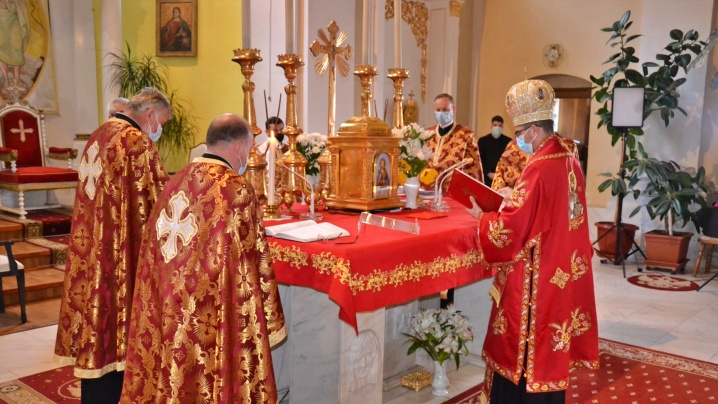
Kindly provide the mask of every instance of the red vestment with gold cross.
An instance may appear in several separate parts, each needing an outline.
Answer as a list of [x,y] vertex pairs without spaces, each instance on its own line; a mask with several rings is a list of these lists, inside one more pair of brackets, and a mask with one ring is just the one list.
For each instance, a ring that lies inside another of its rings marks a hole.
[[137,126],[125,119],[113,118],[98,128],[90,137],[81,158],[68,250],[63,292],[54,354],[58,363],[75,365],[75,376],[89,379],[98,378],[111,371],[122,371],[124,367],[135,274],[141,239],[151,210],[168,178],[157,149],[147,135],[143,134]]
[[266,402],[277,403],[277,395],[270,348],[286,337],[285,322],[259,204],[253,188],[231,168],[219,160],[200,157],[172,177],[152,212],[143,242],[136,280],[128,354],[121,403],[171,402]]
[[[433,168],[440,174],[450,167],[460,162],[466,158],[472,158],[473,162],[460,168],[465,173],[483,183],[483,173],[481,163],[479,156],[478,142],[473,131],[468,128],[456,123],[447,135],[440,136],[437,130],[437,125],[427,129],[435,131],[435,135],[427,141],[427,146],[429,146],[434,154],[429,160],[428,168]],[[447,190],[451,180],[451,172],[443,183],[442,192]],[[433,182],[426,187],[433,190],[435,185]]]
[[[493,264],[497,270],[490,292],[493,302],[483,354],[489,369],[516,383],[525,372],[528,392],[544,392],[568,389],[568,371],[574,367],[598,368],[598,336],[591,257],[593,253],[586,216],[585,182],[575,155],[557,136],[552,135],[541,144],[515,185],[510,202],[499,212],[480,213],[478,235],[480,248],[485,260]],[[575,176],[575,187],[572,195],[570,184],[571,171]]]

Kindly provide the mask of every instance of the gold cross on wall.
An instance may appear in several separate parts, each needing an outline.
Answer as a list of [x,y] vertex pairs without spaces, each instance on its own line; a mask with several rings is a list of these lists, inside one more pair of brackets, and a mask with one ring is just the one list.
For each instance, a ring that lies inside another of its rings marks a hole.
[[[329,38],[323,29],[318,29],[317,34],[322,45],[315,39],[309,49],[315,57],[322,54],[315,62],[314,67],[315,71],[318,75],[322,75],[329,69],[328,129],[327,136],[334,136],[335,128],[336,102],[336,69],[338,68],[341,75],[345,78],[349,73],[349,65],[348,61],[352,55],[352,51],[350,45],[340,46],[347,38],[346,32],[339,32],[339,27],[333,19],[327,27],[329,34]],[[345,57],[337,59],[337,55]]]
[[24,127],[24,123],[22,119],[19,119],[19,129],[17,128],[12,128],[10,131],[13,133],[19,133],[21,142],[25,142],[26,138],[25,133],[29,133],[27,134],[34,133],[34,129],[32,128],[25,129]]
[[167,214],[165,209],[161,209],[160,218],[156,221],[157,240],[161,239],[163,235],[168,234],[170,235],[160,248],[166,264],[177,255],[177,237],[179,236],[184,246],[188,245],[192,238],[197,234],[198,228],[195,215],[190,212],[185,219],[179,220],[189,205],[189,201],[182,190],[170,199],[170,203],[173,216],[170,218]]

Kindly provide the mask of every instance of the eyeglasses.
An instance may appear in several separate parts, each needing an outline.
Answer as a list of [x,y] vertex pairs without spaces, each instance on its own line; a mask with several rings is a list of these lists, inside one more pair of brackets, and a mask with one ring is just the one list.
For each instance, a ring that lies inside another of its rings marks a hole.
[[520,136],[533,126],[534,125],[531,125],[523,129],[515,131],[515,135],[516,137]]

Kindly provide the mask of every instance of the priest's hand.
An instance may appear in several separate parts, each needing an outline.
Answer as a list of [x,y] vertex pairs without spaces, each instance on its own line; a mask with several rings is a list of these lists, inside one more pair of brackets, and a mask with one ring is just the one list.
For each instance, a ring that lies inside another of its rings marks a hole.
[[509,201],[513,192],[513,189],[509,187],[504,187],[496,191],[504,197],[504,201]]
[[467,212],[476,219],[478,219],[479,214],[484,212],[483,211],[478,205],[475,200],[473,196],[469,196],[470,201],[472,204],[472,208],[466,208]]

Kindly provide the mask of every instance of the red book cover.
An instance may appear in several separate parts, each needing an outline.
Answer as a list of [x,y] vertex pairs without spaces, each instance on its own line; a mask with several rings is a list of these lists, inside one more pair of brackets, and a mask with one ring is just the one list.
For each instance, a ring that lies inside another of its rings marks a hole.
[[476,202],[483,211],[487,212],[494,211],[498,211],[503,201],[503,196],[481,182],[459,170],[455,170],[452,176],[448,190],[448,194],[457,201],[468,208],[472,207],[469,197],[473,196]]

